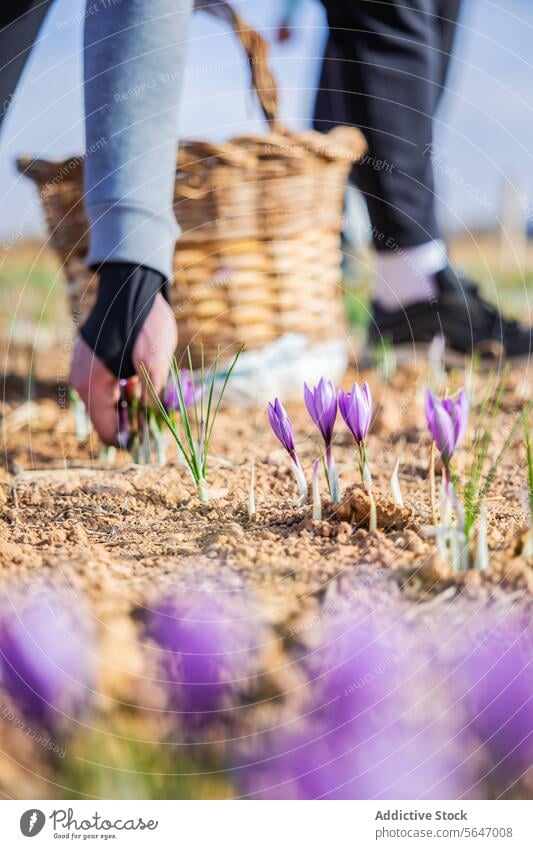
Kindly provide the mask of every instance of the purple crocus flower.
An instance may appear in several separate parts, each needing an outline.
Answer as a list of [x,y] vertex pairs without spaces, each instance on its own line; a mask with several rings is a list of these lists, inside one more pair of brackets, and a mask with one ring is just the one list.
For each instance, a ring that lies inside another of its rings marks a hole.
[[331,498],[335,502],[340,500],[340,489],[338,477],[331,449],[333,434],[337,413],[337,397],[335,388],[332,382],[321,379],[317,386],[312,390],[304,383],[304,399],[309,415],[321,432],[325,445],[325,460],[327,476],[327,480]]
[[78,611],[74,616],[71,604],[46,589],[42,594],[32,599],[4,598],[0,605],[0,672],[1,686],[28,721],[57,734],[65,719],[79,717],[90,698],[92,686],[91,632]]
[[268,402],[268,414],[271,427],[280,442],[294,462],[298,462],[296,452],[292,425],[283,405],[277,397],[273,404]]
[[346,393],[339,389],[338,401],[341,414],[347,426],[352,433],[356,442],[360,444],[365,442],[371,424],[372,416],[372,399],[369,386],[366,381],[362,388],[355,382],[351,391]]
[[333,436],[333,432],[337,414],[337,397],[335,387],[331,381],[325,381],[322,377],[317,386],[312,391],[304,382],[304,398],[307,410],[312,420],[317,426],[321,433],[325,443],[327,453],[329,453]]
[[158,662],[163,675],[170,706],[180,713],[184,728],[193,728],[217,718],[217,714],[233,704],[239,691],[247,688],[253,669],[261,632],[257,625],[257,614],[248,599],[243,600],[242,595],[219,588],[213,589],[195,589],[181,595],[169,595],[161,599],[145,617],[144,631],[158,646]]
[[[432,686],[429,665],[409,628],[401,624],[402,609],[398,609],[396,621],[383,622],[362,609],[352,608],[346,618],[324,629],[319,645],[301,665],[307,671],[309,700],[299,718],[290,717],[286,725],[276,716],[272,729],[258,736],[257,749],[252,745],[239,771],[246,793],[259,798],[334,799],[451,799],[460,797],[472,784],[472,769],[468,760],[461,761],[464,748],[456,714],[444,709],[450,694],[444,686],[437,693]],[[442,697],[442,719],[437,721],[432,713]],[[427,692],[431,708],[425,710],[423,692]],[[397,649],[405,640],[410,650],[403,653]]]
[[300,504],[305,504],[308,496],[308,488],[302,468],[296,452],[292,425],[288,416],[280,400],[276,398],[273,404],[269,402],[268,407],[268,415],[271,426],[275,434],[291,458],[291,464],[296,480],[300,496],[299,501]]
[[425,396],[425,411],[427,423],[429,429],[446,467],[448,467],[453,453],[463,439],[468,424],[469,404],[466,393],[463,389],[457,396],[455,400],[451,398],[439,399],[428,389]]
[[490,777],[501,785],[517,780],[533,764],[533,650],[526,631],[514,617],[507,615],[504,621],[484,623],[483,630],[473,649],[469,650],[460,647],[461,662],[456,665],[455,676],[462,679],[463,689],[463,700],[471,717],[469,728],[480,738],[491,755],[494,766]]
[[[196,387],[188,369],[181,369],[180,374],[180,380],[184,403],[186,407],[192,406],[198,399],[202,392],[201,387]],[[179,402],[179,391],[176,379],[171,375],[166,389],[164,401],[167,411],[179,411],[180,407]]]

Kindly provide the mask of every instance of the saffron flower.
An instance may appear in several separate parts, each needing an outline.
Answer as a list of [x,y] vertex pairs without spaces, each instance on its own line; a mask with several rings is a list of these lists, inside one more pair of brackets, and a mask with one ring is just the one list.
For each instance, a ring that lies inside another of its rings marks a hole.
[[[448,551],[454,568],[465,569],[468,563],[467,530],[465,524],[464,510],[455,493],[450,470],[450,464],[454,451],[463,439],[468,424],[469,404],[466,392],[462,390],[455,399],[447,398],[440,400],[428,389],[425,396],[425,410],[426,420],[436,448],[440,453],[444,466],[441,491],[441,523],[443,531],[439,532],[437,540],[441,555],[446,558]],[[434,462],[432,462],[430,471],[432,492],[434,492]],[[452,511],[457,515],[458,529],[452,527]]]
[[310,390],[306,383],[304,386],[304,398],[307,410],[310,416],[319,429],[325,442],[326,452],[330,452],[333,433],[337,412],[337,400],[335,388],[331,381],[326,381],[322,378],[314,389]]
[[4,597],[0,605],[0,670],[1,686],[27,720],[50,732],[58,733],[66,720],[79,718],[90,698],[93,686],[91,632],[77,610],[75,616],[71,605],[50,590],[44,590],[38,597],[28,599]]
[[192,730],[219,718],[221,713],[235,704],[240,691],[249,687],[250,677],[255,674],[257,651],[262,639],[262,629],[258,627],[257,612],[248,597],[220,586],[205,584],[181,594],[170,594],[160,600],[149,613],[144,614],[144,634],[156,643],[156,659],[162,674],[170,707],[179,713],[183,728]]
[[[449,670],[448,681],[454,680],[454,698],[461,703],[465,730],[476,738],[476,745],[483,744],[483,773],[504,797],[507,788],[516,792],[521,777],[525,776],[533,761],[533,654],[527,620],[512,612],[509,607],[501,609],[482,607],[467,623],[468,627],[457,628],[452,625],[439,634],[439,651],[445,655]],[[440,660],[435,654],[433,662]]]
[[371,424],[372,416],[372,399],[369,386],[366,381],[362,388],[355,382],[351,390],[348,394],[339,389],[339,395],[338,399],[340,412],[347,426],[353,434],[356,443],[360,444],[364,444]]
[[533,755],[533,655],[526,627],[515,618],[507,614],[507,618],[487,629],[482,640],[466,658],[467,686],[467,701],[471,701],[471,712],[475,732],[481,737],[492,756],[496,772],[502,783],[513,784],[531,766]]
[[451,398],[439,399],[428,389],[425,396],[425,411],[427,424],[436,446],[440,453],[444,464],[448,473],[451,459],[455,450],[461,442],[465,434],[468,422],[469,410],[469,404],[466,392],[462,390],[457,396],[455,400]]
[[278,439],[289,455],[292,467],[296,480],[300,496],[299,503],[304,505],[307,501],[308,493],[308,488],[302,468],[296,452],[292,425],[288,416],[280,400],[276,398],[273,403],[268,403],[268,415],[271,427]]
[[[238,774],[245,793],[255,798],[304,799],[406,799],[457,798],[473,784],[473,769],[468,759],[463,763],[461,756],[464,744],[457,713],[446,709],[449,697],[448,687],[436,688],[424,643],[413,644],[413,628],[402,623],[401,607],[386,622],[362,608],[349,606],[346,615],[342,613],[323,629],[318,643],[300,665],[300,670],[308,678],[306,701],[297,717],[291,714],[286,725],[277,717],[271,728],[260,732],[244,756]],[[412,710],[412,687],[419,693],[431,693],[443,712],[438,722],[427,710]],[[410,646],[410,651],[396,652],[396,634]]]
[[370,529],[374,529],[375,523],[375,505],[372,493],[372,480],[367,460],[366,443],[367,436],[371,425],[373,409],[371,391],[366,381],[362,388],[355,382],[351,391],[346,393],[339,389],[338,401],[341,414],[347,426],[354,437],[359,453],[359,465],[362,481],[369,495],[371,506]]
[[[184,368],[180,370],[180,379],[183,396],[183,400],[186,407],[192,406],[199,397],[202,390],[201,387],[197,387],[194,382],[188,369]],[[164,403],[167,411],[179,411],[180,407],[179,394],[179,387],[176,379],[171,375],[165,391]]]
[[337,397],[335,388],[332,382],[321,379],[317,386],[312,390],[304,383],[304,398],[307,410],[311,418],[321,432],[325,445],[325,469],[330,495],[333,501],[340,501],[339,481],[331,451],[334,427],[337,414]]

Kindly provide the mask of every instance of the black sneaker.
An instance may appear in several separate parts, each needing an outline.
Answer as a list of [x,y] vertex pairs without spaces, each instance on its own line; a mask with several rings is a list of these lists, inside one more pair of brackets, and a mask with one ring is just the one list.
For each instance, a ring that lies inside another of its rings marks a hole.
[[504,319],[498,310],[482,298],[476,285],[466,278],[457,274],[449,266],[436,275],[438,290],[433,298],[414,303],[394,311],[385,310],[374,301],[368,339],[370,347],[378,346],[386,340],[412,357],[422,354],[427,344],[440,335],[446,340],[447,362],[451,352],[455,353],[455,360],[470,357],[476,352],[482,359],[494,362],[509,358],[529,359],[532,348],[532,329],[515,321]]

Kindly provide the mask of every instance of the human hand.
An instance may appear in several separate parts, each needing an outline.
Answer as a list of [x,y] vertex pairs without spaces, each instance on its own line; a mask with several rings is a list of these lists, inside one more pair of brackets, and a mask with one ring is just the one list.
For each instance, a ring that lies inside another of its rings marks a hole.
[[[119,398],[119,383],[117,378],[102,362],[87,343],[80,337],[76,343],[71,366],[70,383],[85,404],[93,425],[104,443],[112,445],[118,445],[118,420],[117,405]],[[144,365],[157,392],[161,392],[167,381],[170,365],[177,343],[177,330],[173,311],[163,296],[158,292],[151,309],[139,332],[133,348],[132,357],[135,370],[139,375],[141,362]],[[147,389],[142,383],[144,398],[147,399]]]

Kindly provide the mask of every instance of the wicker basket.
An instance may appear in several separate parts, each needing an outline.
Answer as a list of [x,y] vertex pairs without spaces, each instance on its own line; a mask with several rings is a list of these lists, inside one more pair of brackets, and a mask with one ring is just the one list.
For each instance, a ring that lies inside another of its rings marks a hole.
[[[249,348],[257,348],[288,332],[305,333],[313,342],[338,337],[343,315],[340,287],[340,239],[345,181],[350,168],[366,149],[362,135],[353,128],[339,127],[324,135],[310,131],[294,135],[276,122],[277,91],[266,61],[266,43],[224,2],[205,10],[230,21],[247,55],[256,92],[270,129],[266,136],[246,135],[219,145],[193,141],[180,144],[174,199],[175,213],[182,232],[176,246],[171,300],[177,319],[179,334],[178,357],[189,344],[194,362],[198,362],[201,344],[209,358],[219,345],[222,350],[243,343]],[[83,206],[83,157],[77,157],[59,163],[20,158],[18,169],[37,183],[46,215],[51,244],[59,256],[65,271],[72,315],[81,323],[95,300],[96,278],[84,265],[88,244],[88,227]]]

